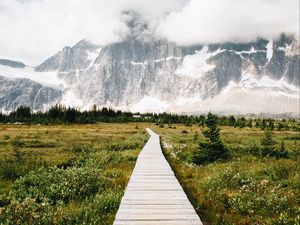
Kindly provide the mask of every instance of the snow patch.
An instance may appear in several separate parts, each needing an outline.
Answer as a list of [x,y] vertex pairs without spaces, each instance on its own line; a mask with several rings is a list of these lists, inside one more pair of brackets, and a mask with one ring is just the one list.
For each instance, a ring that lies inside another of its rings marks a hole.
[[268,60],[268,64],[269,63],[273,56],[273,42],[274,41],[270,40],[266,47],[267,47],[267,55],[266,56]]
[[142,62],[140,62],[130,61],[131,64],[135,66],[144,66],[148,64],[148,61]]
[[172,59],[176,60],[180,60],[183,58],[181,57],[169,56],[169,57],[158,59],[155,60],[156,63],[167,61],[174,60]]
[[299,93],[299,88],[298,88],[295,86],[290,84],[284,80],[284,78],[279,79],[281,80],[276,80],[272,79],[268,76],[264,76],[259,79],[254,75],[253,74],[244,72],[242,76],[242,78],[238,86],[245,89],[254,88],[264,88],[273,89],[275,88],[287,93]]
[[183,60],[182,66],[175,71],[176,74],[180,76],[186,76],[194,78],[198,78],[205,74],[207,72],[215,68],[215,65],[209,64],[208,65],[207,60],[224,50],[218,50],[214,52],[209,52],[209,50],[208,46],[204,46],[200,51],[195,51],[197,52],[193,55],[187,55]]
[[143,112],[141,113],[148,112],[163,112],[167,110],[168,104],[155,97],[147,96],[144,97],[144,98],[140,100],[141,101],[137,103],[130,107],[130,111],[135,112]]
[[33,81],[37,82],[45,86],[51,87],[57,89],[61,89],[63,84],[63,81],[59,80],[57,76],[57,72],[56,71],[50,72],[36,72],[33,67],[26,66],[25,68],[13,68],[8,66],[0,65],[0,75],[11,79],[23,78],[32,80]]
[[63,99],[62,97],[61,104],[62,104],[69,107],[77,107],[81,108],[83,105],[83,100],[80,99],[76,97],[76,95],[70,90],[66,91],[63,95]]
[[99,49],[95,49],[87,51],[87,58],[90,63],[89,67],[88,68],[88,69],[92,67],[95,62],[95,61],[99,55],[102,49],[103,48],[97,48]]
[[167,109],[168,112],[180,113],[184,112],[189,113],[195,112],[200,113],[205,113],[210,112],[229,114],[247,114],[252,113],[256,114],[265,113],[276,114],[287,113],[291,113],[299,115],[300,106],[299,95],[300,89],[288,83],[283,79],[277,80],[272,79],[267,76],[259,77],[245,71],[240,82],[230,81],[226,88],[225,88],[216,96],[210,98],[204,99],[198,94],[188,97],[180,97],[176,98],[172,101],[168,102]]

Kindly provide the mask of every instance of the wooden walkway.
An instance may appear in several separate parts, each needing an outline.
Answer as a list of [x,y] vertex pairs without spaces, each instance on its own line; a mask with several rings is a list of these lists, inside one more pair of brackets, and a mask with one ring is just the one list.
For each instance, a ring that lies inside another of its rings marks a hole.
[[195,211],[165,158],[161,149],[159,136],[151,130],[147,128],[148,132],[151,136],[138,157],[136,164],[122,200],[113,225],[202,225],[202,223]]

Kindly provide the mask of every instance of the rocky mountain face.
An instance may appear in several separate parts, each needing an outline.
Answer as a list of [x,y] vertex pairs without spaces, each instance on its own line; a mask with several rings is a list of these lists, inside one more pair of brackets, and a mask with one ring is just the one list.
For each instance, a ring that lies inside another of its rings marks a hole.
[[222,113],[294,113],[299,114],[299,65],[300,61],[299,46],[299,41],[292,36],[282,35],[276,40],[268,40],[260,39],[251,43],[230,43],[190,46],[179,46],[174,43],[152,37],[142,38],[138,35],[136,25],[132,24],[134,32],[121,42],[103,46],[98,46],[83,40],[74,46],[65,48],[35,68],[35,72],[41,75],[47,72],[53,72],[62,84],[60,91],[47,85],[24,79],[10,79],[1,77],[0,96],[0,109],[10,110],[15,108],[19,105],[28,105],[38,110],[57,102],[86,109],[90,108],[92,105],[116,107],[124,110],[145,111],[203,112],[208,111],[214,111]]
[[15,68],[24,68],[26,65],[24,63],[16,61],[14,61],[6,59],[0,59],[0,65],[7,66]]
[[15,109],[19,106],[24,105],[28,106],[36,110],[41,110],[46,109],[49,104],[54,104],[59,102],[61,97],[61,91],[56,90],[52,88],[44,86],[42,84],[26,79],[19,78],[15,79],[11,79],[1,76],[0,77],[0,105],[3,111],[9,111]]
[[[182,100],[185,107],[184,111],[189,111],[187,102],[191,99],[202,101],[220,95],[230,82],[235,82],[236,84],[245,83],[245,76],[251,81],[249,89],[270,89],[275,82],[283,82],[299,89],[299,43],[291,36],[281,35],[280,39],[272,41],[260,39],[252,43],[230,43],[201,46],[182,47],[168,41],[152,39],[143,41],[131,36],[122,42],[104,46],[95,46],[83,40],[71,48],[66,48],[37,67],[36,71],[51,71],[56,70],[58,75],[66,84],[68,90],[73,92],[78,99],[82,99],[85,103],[80,107],[91,107],[92,104],[113,106],[128,109],[141,101],[146,97],[158,99],[160,103],[167,105],[165,110],[172,110],[171,104],[178,106]],[[294,95],[298,95],[298,91],[285,85],[275,84],[273,91]],[[264,77],[271,79],[264,84],[258,83]],[[192,108],[193,111],[201,110],[201,106]]]

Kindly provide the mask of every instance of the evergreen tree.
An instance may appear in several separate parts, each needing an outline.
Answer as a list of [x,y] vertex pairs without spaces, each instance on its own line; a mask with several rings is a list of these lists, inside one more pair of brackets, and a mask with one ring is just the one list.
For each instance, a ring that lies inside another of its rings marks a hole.
[[231,115],[229,118],[229,126],[236,126],[236,118],[235,120],[234,116]]
[[275,154],[274,157],[278,159],[281,158],[288,158],[288,152],[285,147],[285,142],[283,141],[282,140],[281,145],[279,149]]
[[5,117],[0,110],[0,122],[4,121]]
[[274,121],[272,120],[269,121],[269,126],[271,130],[274,130],[275,124],[274,126]]
[[200,142],[199,147],[194,154],[194,162],[197,164],[202,164],[206,163],[213,162],[225,159],[229,157],[229,152],[227,148],[226,148],[221,140],[220,135],[220,130],[218,127],[218,120],[216,116],[210,113],[209,113],[205,122],[207,129],[203,131],[203,135],[205,136],[206,140],[205,142]]
[[265,130],[267,125],[266,120],[264,119],[262,120],[261,129],[264,130]]
[[13,116],[17,119],[21,120],[28,119],[31,117],[31,111],[30,107],[25,106],[21,106],[19,107],[18,107],[16,111],[12,113],[12,117]]
[[284,127],[282,123],[280,123],[279,121],[277,130],[280,131],[281,131],[283,127]]
[[68,108],[64,113],[64,120],[65,122],[74,123],[76,120],[76,110],[73,108]]
[[64,109],[65,111],[64,107],[58,104],[56,105],[51,107],[48,112],[48,117],[52,119],[60,119],[62,118],[64,114]]
[[251,128],[253,127],[252,123],[252,119],[249,119],[248,123],[247,121],[247,125],[250,129]]
[[260,127],[260,121],[257,119],[255,123],[255,127],[258,128]]
[[268,130],[267,129],[264,133],[264,136],[261,141],[262,149],[262,156],[266,157],[267,156],[272,156],[274,151],[275,151],[275,146],[276,142],[273,140],[272,133]]

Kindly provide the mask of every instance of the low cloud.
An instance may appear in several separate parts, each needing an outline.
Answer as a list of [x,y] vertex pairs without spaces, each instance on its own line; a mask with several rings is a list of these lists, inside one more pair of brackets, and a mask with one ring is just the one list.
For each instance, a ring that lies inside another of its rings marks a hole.
[[128,18],[124,17],[123,11],[136,11],[148,24],[150,31],[160,38],[164,38],[177,43],[185,45],[208,42],[239,41],[246,41],[254,39],[258,36],[269,38],[277,36],[280,32],[299,33],[299,0],[293,0],[183,0],[62,0],[0,0],[0,58],[8,58],[20,60],[32,65],[36,65],[66,46],[72,46],[81,39],[86,38],[98,44],[103,45],[119,41],[123,39],[131,32],[127,25]]
[[299,34],[299,0],[223,0],[192,0],[178,12],[172,12],[166,18],[162,19],[157,30],[157,35],[166,38],[179,44],[188,45],[198,43],[227,42],[227,41],[240,42],[245,42],[254,40],[258,37],[269,38],[275,38],[282,32],[295,34]]
[[29,64],[36,65],[40,63],[45,59],[54,54],[65,46],[72,46],[81,39],[86,38],[98,44],[103,45],[121,40],[129,33],[129,31],[122,13],[127,10],[133,10],[138,12],[146,18],[150,22],[159,21],[157,20],[171,11],[181,9],[185,0],[165,0],[153,2],[152,0],[88,0],[0,0],[0,58],[8,58],[21,60]]

